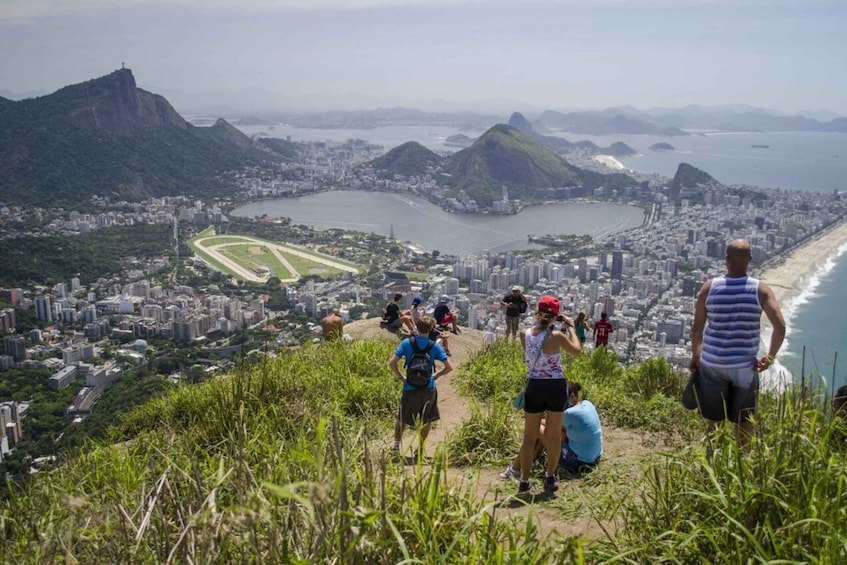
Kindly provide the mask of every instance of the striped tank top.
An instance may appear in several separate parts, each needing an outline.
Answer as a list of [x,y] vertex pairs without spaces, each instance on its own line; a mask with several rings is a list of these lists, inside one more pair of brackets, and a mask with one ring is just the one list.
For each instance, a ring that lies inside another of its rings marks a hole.
[[758,296],[759,280],[746,276],[734,278],[724,276],[713,278],[706,302],[707,322],[704,333],[701,360],[703,364],[716,367],[733,368],[753,366],[759,349],[761,309]]

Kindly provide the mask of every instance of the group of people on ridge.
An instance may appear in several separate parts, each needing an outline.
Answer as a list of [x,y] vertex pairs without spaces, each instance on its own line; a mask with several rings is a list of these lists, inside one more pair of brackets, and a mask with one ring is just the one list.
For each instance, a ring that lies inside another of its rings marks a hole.
[[[773,364],[785,337],[785,322],[773,291],[764,283],[747,275],[747,269],[752,258],[750,242],[740,239],[729,243],[726,252],[726,273],[706,282],[697,295],[691,332],[692,348],[690,370],[699,374],[697,391],[700,414],[715,427],[724,419],[736,424],[742,445],[749,440],[759,387],[759,374]],[[519,332],[521,316],[529,305],[518,286],[501,301],[506,308],[507,336],[520,338],[527,370],[526,386],[523,395],[524,427],[519,453],[500,477],[520,479],[518,494],[531,493],[530,470],[540,453],[546,453],[544,487],[548,491],[558,490],[558,468],[575,475],[590,470],[598,464],[603,453],[602,427],[596,407],[583,397],[583,385],[565,377],[561,354],[580,354],[589,328],[584,312],[573,319],[561,314],[559,299],[545,294],[538,302],[532,326]],[[453,370],[442,332],[460,332],[456,325],[457,313],[449,308],[449,296],[442,296],[436,309],[440,320],[418,311],[423,301],[415,298],[411,311],[402,312],[399,307],[400,294],[386,308],[386,326],[398,329],[410,322],[414,327],[410,337],[402,340],[389,361],[389,367],[403,384],[395,431],[394,449],[399,449],[403,428],[419,424],[421,441],[426,439],[432,422],[439,419],[436,381]],[[605,345],[613,329],[604,312],[593,327],[596,345]],[[759,357],[760,321],[763,312],[773,328],[766,354]],[[832,407],[847,419],[847,386],[839,388]],[[421,368],[422,377],[413,375],[414,367]],[[406,373],[401,372],[400,359],[405,361]],[[442,367],[436,371],[436,360]]]

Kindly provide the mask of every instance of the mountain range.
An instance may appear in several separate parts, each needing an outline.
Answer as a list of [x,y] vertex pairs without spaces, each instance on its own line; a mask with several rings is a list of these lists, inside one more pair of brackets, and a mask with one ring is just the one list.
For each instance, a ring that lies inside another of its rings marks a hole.
[[268,146],[252,140],[221,118],[211,127],[195,127],[183,119],[163,97],[137,88],[131,69],[121,69],[99,78],[65,87],[49,95],[17,101],[0,98],[0,202],[52,206],[78,204],[95,196],[137,201],[151,196],[183,195],[218,196],[229,194],[233,185],[224,178],[226,172],[280,160],[282,156]]

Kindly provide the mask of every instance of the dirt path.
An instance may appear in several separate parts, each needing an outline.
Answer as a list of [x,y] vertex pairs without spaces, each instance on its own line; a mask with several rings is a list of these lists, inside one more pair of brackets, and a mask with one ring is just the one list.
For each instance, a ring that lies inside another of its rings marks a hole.
[[[529,519],[538,520],[542,535],[567,537],[576,536],[587,540],[598,539],[615,530],[615,524],[594,519],[588,512],[565,518],[555,504],[555,499],[550,505],[546,501],[551,497],[539,494],[530,505],[510,497],[517,490],[517,483],[503,480],[499,476],[509,461],[504,461],[502,467],[448,467],[447,478],[456,484],[471,489],[479,499],[491,504],[492,512],[499,516],[506,516],[521,520]],[[441,419],[432,429],[426,449],[428,457],[432,457],[438,448],[469,414],[468,400],[457,392],[453,384],[453,378],[461,365],[473,354],[483,347],[483,331],[462,328],[462,333],[450,336],[451,361],[455,370],[438,381],[439,408]],[[638,462],[644,459],[646,451],[640,434],[631,430],[617,429],[604,426],[604,450],[602,472],[615,473],[632,473],[638,466]],[[344,330],[355,339],[384,339],[396,344],[398,338],[379,327],[379,320],[375,318],[346,324]],[[582,487],[584,479],[562,481],[560,489],[554,498],[567,497],[577,499],[591,495]],[[407,431],[404,444],[409,442]]]

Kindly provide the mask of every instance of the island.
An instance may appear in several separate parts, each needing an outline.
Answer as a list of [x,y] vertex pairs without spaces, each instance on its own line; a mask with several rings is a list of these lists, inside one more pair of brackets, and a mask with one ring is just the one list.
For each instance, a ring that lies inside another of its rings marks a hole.
[[674,151],[674,147],[668,143],[661,142],[653,144],[648,148],[651,150],[656,151],[669,152]]

